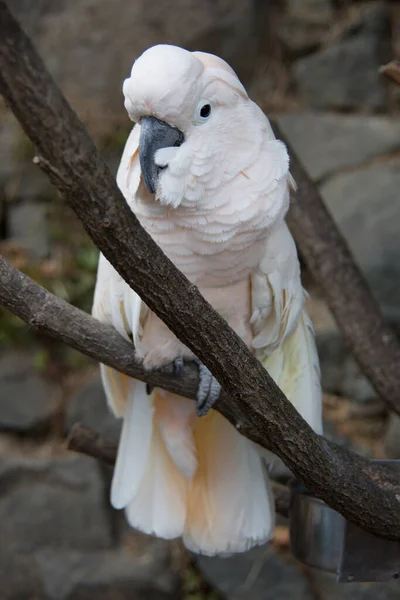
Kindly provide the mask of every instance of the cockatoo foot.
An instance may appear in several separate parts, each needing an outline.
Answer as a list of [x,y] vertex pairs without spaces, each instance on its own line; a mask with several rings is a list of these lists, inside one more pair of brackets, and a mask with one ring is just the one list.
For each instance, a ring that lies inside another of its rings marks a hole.
[[[168,365],[163,368],[168,373],[176,377],[181,377],[183,373],[183,358],[180,356],[175,359]],[[150,395],[155,387],[148,383],[147,382],[146,387],[147,394]]]
[[197,361],[199,366],[199,384],[196,397],[196,412],[198,417],[206,415],[215,403],[219,396],[220,395],[221,387],[216,379],[205,365],[201,361]]

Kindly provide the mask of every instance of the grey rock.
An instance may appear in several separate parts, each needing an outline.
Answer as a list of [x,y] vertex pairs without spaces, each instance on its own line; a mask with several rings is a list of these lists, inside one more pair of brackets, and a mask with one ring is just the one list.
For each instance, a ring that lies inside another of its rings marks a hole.
[[301,25],[294,19],[288,19],[284,17],[278,29],[277,36],[285,48],[291,58],[298,58],[316,50],[322,42],[326,32],[325,28],[317,27],[310,25]]
[[226,558],[218,558],[198,557],[198,564],[206,579],[223,594],[229,600],[312,600],[314,596],[306,578],[293,562],[285,559],[274,551],[272,545],[268,545],[257,548],[245,553]]
[[365,274],[388,319],[395,321],[400,320],[400,289],[398,283],[400,279],[400,248],[398,240],[398,227],[400,220],[400,205],[399,201],[400,175],[399,164],[395,162],[390,164],[378,164],[364,170],[335,176],[322,186],[321,190],[323,197],[346,239],[359,265]]
[[351,583],[341,584],[337,583],[335,576],[315,570],[312,577],[313,581],[313,586],[316,591],[319,600],[395,600],[399,597],[400,587],[398,582],[388,583]]
[[66,456],[2,456],[0,462],[0,521],[1,525],[0,554],[6,552],[17,555],[21,552],[31,552],[45,546],[64,548],[97,550],[110,547],[112,540],[110,523],[106,502],[104,486],[99,468],[96,462],[89,458],[70,454]]
[[324,420],[323,427],[324,437],[330,441],[335,443],[340,446],[345,447],[349,449],[354,449],[350,441],[344,436],[337,432],[335,424],[328,420]]
[[7,228],[7,236],[9,240],[21,246],[25,249],[33,256],[39,258],[44,258],[48,256],[49,252],[49,239],[47,219],[47,208],[45,204],[37,202],[22,202],[8,207]]
[[108,407],[100,377],[95,378],[69,400],[67,409],[66,420],[66,429],[69,430],[75,422],[80,422],[98,432],[108,440],[117,444],[121,428],[121,420],[115,418]]
[[400,417],[394,413],[390,413],[389,419],[389,423],[385,438],[385,450],[386,454],[389,459],[400,459]]
[[289,52],[294,56],[300,56],[316,49],[323,41],[334,17],[334,11],[332,4],[329,0],[289,0],[286,4],[285,10],[278,28],[278,36],[281,41]]
[[381,3],[367,7],[366,11],[362,13],[359,22],[353,25],[350,37],[334,43],[322,50],[312,55],[300,59],[293,65],[293,73],[300,92],[309,104],[315,108],[347,109],[363,107],[375,110],[381,110],[387,106],[387,96],[385,87],[378,76],[377,71],[379,67],[390,59],[390,22],[388,10]]
[[363,403],[367,402],[376,397],[376,393],[369,382],[362,373],[349,350],[346,348],[339,333],[335,334],[317,335],[316,339],[320,361],[322,387],[325,392],[339,395]]
[[60,398],[58,386],[51,382],[35,371],[34,364],[34,354],[25,352],[8,352],[0,357],[0,429],[24,432],[48,424],[60,408]]
[[39,567],[32,555],[20,553],[16,555],[7,549],[4,550],[0,548],[1,552],[0,559],[0,600],[47,600],[47,596],[43,585],[42,578]]
[[305,113],[281,115],[278,120],[280,127],[298,155],[312,178],[318,181],[344,168],[355,167],[384,154],[400,150],[400,120],[381,116],[357,116],[326,114],[309,112]]
[[16,200],[29,201],[48,198],[53,194],[51,185],[48,179],[40,169],[33,163],[34,151],[33,145],[25,136],[21,127],[16,119],[10,112],[3,114],[0,106],[0,186],[3,190],[4,195],[8,202]]
[[21,134],[21,130],[16,119],[9,113],[3,114],[0,110],[0,121],[1,125],[0,132],[0,181],[3,182],[7,179],[14,168],[16,149],[15,145],[17,140]]
[[312,24],[329,24],[334,17],[334,9],[331,0],[288,0],[286,4],[286,13],[289,18],[293,18],[300,22]]
[[[171,568],[168,549],[163,555],[156,551],[147,552],[141,555],[131,553],[127,550],[114,550],[99,552],[85,553],[73,551],[61,551],[44,548],[36,551],[34,555],[42,575],[47,599],[52,600],[125,600],[161,600],[174,599],[178,597],[178,576]],[[158,540],[154,540],[156,546]]]

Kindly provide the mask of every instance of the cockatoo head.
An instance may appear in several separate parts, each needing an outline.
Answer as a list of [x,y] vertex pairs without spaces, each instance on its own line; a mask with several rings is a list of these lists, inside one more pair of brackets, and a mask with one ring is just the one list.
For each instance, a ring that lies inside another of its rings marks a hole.
[[214,189],[235,175],[249,164],[257,142],[257,129],[250,108],[255,105],[249,101],[247,93],[234,72],[226,62],[216,56],[200,52],[190,52],[176,46],[158,45],[148,49],[134,62],[130,76],[124,83],[125,106],[131,119],[140,125],[139,155],[142,174],[147,189],[161,203],[174,207],[179,206],[184,200],[186,204],[201,201],[207,188]]

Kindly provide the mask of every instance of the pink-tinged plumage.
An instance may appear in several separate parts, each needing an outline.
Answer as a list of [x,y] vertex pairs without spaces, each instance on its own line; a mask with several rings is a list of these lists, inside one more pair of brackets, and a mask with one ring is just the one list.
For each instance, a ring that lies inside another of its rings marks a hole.
[[[232,69],[218,57],[202,53],[191,53],[173,46],[157,46],[149,49],[133,64],[131,76],[124,84],[125,105],[131,118],[138,121],[144,116],[154,116],[183,131],[184,143],[179,147],[158,149],[154,160],[165,169],[160,172],[155,195],[149,194],[141,175],[138,152],[140,121],[134,126],[125,147],[116,180],[133,212],[162,249],[251,348],[303,416],[318,433],[322,431],[319,369],[312,329],[303,308],[304,295],[295,245],[284,220],[289,202],[289,161],[285,145],[275,139],[267,118],[250,99]],[[125,508],[131,526],[164,538],[181,537],[190,549],[208,555],[243,551],[270,539],[274,523],[274,509],[263,459],[270,463],[272,456],[240,435],[230,423],[212,409],[206,417],[196,418],[194,402],[160,390],[147,397],[142,386],[104,366],[101,372],[109,404],[116,414],[125,418],[113,484],[113,505]],[[138,353],[150,369],[168,363],[179,356],[193,356],[117,274],[104,257],[100,258],[93,313],[100,320],[111,322],[125,336],[132,335]],[[198,118],[198,108],[205,101],[212,105],[212,115],[205,124]]]

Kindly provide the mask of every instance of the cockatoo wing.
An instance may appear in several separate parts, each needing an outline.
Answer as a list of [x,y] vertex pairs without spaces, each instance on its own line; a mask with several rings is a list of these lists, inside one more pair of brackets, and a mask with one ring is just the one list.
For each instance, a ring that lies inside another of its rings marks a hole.
[[253,346],[263,365],[298,411],[317,433],[322,433],[321,394],[319,364],[312,326],[304,308],[305,293],[301,285],[299,264],[293,238],[285,222],[281,221],[273,230],[267,241],[264,256],[260,263],[258,271],[252,278],[252,323],[254,335]]

